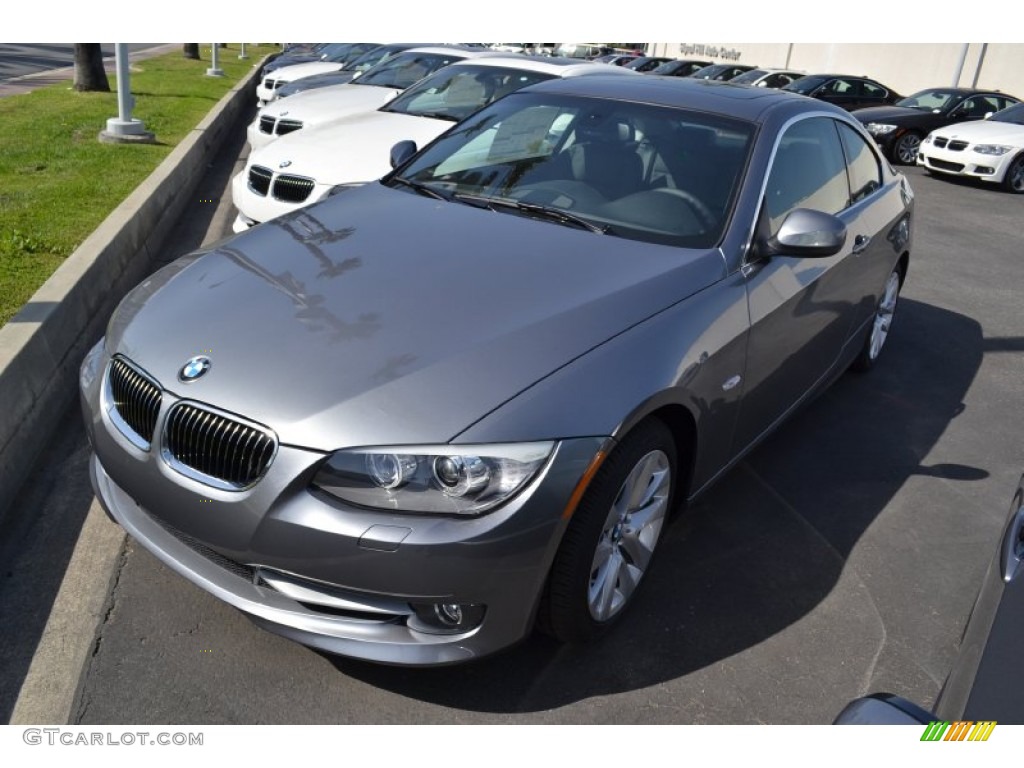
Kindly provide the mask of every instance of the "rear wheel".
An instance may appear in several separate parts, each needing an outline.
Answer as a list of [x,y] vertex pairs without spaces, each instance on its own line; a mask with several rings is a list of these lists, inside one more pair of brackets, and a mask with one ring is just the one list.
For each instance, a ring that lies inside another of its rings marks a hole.
[[887,279],[883,294],[875,313],[866,339],[862,349],[852,366],[855,370],[864,371],[870,370],[875,364],[880,355],[885,344],[895,316],[901,284],[901,275],[898,267],[892,271]]
[[1003,185],[1006,190],[1012,193],[1020,194],[1024,194],[1024,152],[1012,161],[1004,176]]
[[640,425],[622,441],[599,469],[574,514],[553,564],[539,616],[540,628],[563,642],[580,643],[596,638],[613,625],[633,602],[643,578],[648,571],[673,499],[677,473],[676,448],[670,431],[661,421],[651,420]]

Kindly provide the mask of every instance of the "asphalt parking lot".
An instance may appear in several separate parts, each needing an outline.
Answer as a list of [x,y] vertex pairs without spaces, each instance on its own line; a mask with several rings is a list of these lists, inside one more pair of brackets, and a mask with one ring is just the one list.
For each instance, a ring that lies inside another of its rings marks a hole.
[[[1024,199],[974,185],[930,178],[913,167],[907,170],[918,198],[915,244],[897,319],[882,362],[868,375],[847,374],[740,464],[668,530],[646,588],[628,619],[600,643],[582,648],[562,647],[539,635],[500,655],[464,667],[418,670],[383,667],[325,656],[258,629],[239,613],[169,571],[129,540],[112,583],[104,620],[82,677],[72,723],[149,723],[828,723],[850,698],[877,690],[891,691],[931,706],[951,665],[980,580],[995,546],[1017,478],[1024,469],[1020,383],[1024,375],[1024,318],[1017,289],[1024,281],[1020,224]],[[50,463],[24,498],[44,516],[56,506],[79,524],[92,498],[85,477],[86,447],[72,412],[68,430],[50,454]],[[184,218],[181,243],[228,233],[229,218],[207,212]],[[6,579],[58,583],[63,569],[27,563],[27,548]],[[4,610],[24,609],[31,635],[45,619],[46,600],[22,606],[4,597]],[[211,170],[210,186],[224,199],[234,156]],[[3,660],[23,674],[32,650],[22,643]],[[73,541],[55,529],[56,552],[66,552]]]

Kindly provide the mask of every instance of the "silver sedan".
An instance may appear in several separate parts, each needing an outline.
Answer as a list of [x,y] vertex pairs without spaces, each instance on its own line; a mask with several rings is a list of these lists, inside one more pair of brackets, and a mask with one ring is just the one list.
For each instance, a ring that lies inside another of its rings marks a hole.
[[675,78],[597,76],[528,86],[475,113],[419,152],[409,141],[394,147],[391,173],[170,264],[127,295],[81,369],[81,388],[97,496],[113,518],[171,568],[277,633],[330,652],[394,664],[431,665],[461,662],[499,651],[539,628],[566,642],[592,641],[616,623],[639,599],[665,525],[802,404],[851,366],[867,371],[879,360],[893,321],[911,250],[914,196],[906,180],[885,162],[859,122],[840,109],[795,94]]

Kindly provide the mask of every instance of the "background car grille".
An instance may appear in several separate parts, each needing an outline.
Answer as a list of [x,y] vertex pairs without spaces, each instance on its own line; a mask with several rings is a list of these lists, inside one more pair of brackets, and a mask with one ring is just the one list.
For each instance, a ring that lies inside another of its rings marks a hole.
[[303,122],[299,120],[291,120],[283,119],[278,121],[277,126],[277,135],[284,135],[299,130],[303,127]]
[[963,171],[965,165],[932,158],[927,158],[928,163],[932,166],[939,169],[957,172]]
[[948,147],[949,151],[962,151],[968,146],[968,142],[961,140],[953,140],[949,142]]
[[248,182],[251,189],[261,196],[266,196],[269,190],[270,184],[273,174],[271,170],[261,166],[254,166],[250,169]]
[[273,195],[276,199],[287,202],[299,203],[305,201],[312,192],[315,182],[311,179],[295,176],[281,175],[275,181]]
[[164,451],[171,460],[171,465],[180,471],[182,466],[205,476],[192,478],[208,484],[235,490],[250,486],[262,477],[268,468],[276,450],[277,442],[273,434],[262,428],[244,423],[189,403],[179,403],[170,410],[164,430]]
[[151,443],[161,401],[161,392],[158,386],[121,359],[116,357],[112,359],[108,374],[113,406],[123,423],[118,425],[124,432],[124,424],[133,431],[145,444],[144,448],[148,449]]
[[270,116],[261,116],[259,120],[259,126],[260,132],[267,134],[272,134],[274,129],[275,122],[275,118]]

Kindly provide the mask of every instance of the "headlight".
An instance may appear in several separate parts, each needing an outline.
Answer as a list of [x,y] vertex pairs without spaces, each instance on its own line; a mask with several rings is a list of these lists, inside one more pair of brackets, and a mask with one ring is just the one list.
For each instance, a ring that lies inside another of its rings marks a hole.
[[471,446],[418,446],[352,449],[339,451],[332,455],[313,479],[314,486],[344,501],[364,507],[391,511],[465,515],[480,514],[508,500],[531,480],[546,462],[555,446],[553,442]]
[[865,125],[867,131],[873,135],[878,136],[885,135],[897,129],[897,126],[892,124],[873,123],[869,123]]
[[988,144],[980,144],[973,147],[973,151],[980,154],[987,155],[1000,156],[1012,150],[1014,148],[1006,145]]
[[922,144],[931,144],[933,140],[933,134],[929,133],[922,141]]

